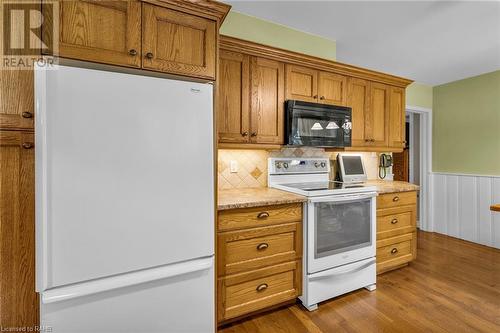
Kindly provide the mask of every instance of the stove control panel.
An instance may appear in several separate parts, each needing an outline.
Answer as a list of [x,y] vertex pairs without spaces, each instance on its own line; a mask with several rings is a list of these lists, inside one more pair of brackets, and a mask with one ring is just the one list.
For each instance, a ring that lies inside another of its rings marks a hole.
[[282,174],[323,173],[328,173],[330,170],[330,164],[328,158],[269,158],[269,174]]

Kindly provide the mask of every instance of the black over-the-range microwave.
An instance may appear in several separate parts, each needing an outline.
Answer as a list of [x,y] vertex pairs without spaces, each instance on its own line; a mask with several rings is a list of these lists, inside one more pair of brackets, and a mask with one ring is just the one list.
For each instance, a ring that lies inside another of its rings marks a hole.
[[351,108],[347,107],[306,102],[294,100],[286,100],[286,116],[285,129],[286,144],[292,146],[338,147],[351,147],[351,142],[352,123],[351,120]]

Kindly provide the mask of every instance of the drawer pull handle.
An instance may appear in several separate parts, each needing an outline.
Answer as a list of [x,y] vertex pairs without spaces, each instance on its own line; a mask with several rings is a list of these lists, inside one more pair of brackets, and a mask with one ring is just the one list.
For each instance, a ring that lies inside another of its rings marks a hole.
[[22,147],[25,149],[29,149],[33,148],[33,144],[28,142],[24,142],[23,144],[22,142]]
[[136,56],[138,54],[137,50],[133,49],[130,49],[129,51],[129,55],[134,56]]
[[393,199],[393,202],[396,202],[400,200],[401,199],[397,196],[396,195]]
[[264,283],[259,285],[258,285],[256,289],[257,292],[259,292],[263,291],[268,288],[268,284]]
[[395,219],[391,220],[391,224],[393,224],[393,225],[398,223],[398,219],[394,218]]
[[262,243],[257,246],[257,250],[259,250],[259,251],[267,249],[269,246],[269,244],[267,243]]
[[258,219],[262,219],[266,218],[270,216],[268,212],[262,212],[258,214],[257,217]]
[[151,59],[154,57],[153,53],[149,52],[146,53],[146,58]]
[[391,254],[395,254],[399,251],[398,250],[397,248],[393,248],[391,251]]
[[22,115],[23,118],[32,118],[33,116],[34,115],[30,112],[23,112]]

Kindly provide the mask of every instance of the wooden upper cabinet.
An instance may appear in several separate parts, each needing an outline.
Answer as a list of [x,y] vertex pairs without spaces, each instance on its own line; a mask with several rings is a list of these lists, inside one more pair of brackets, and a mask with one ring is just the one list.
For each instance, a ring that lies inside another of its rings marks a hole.
[[320,71],[318,77],[318,98],[320,103],[328,104],[333,105],[339,105],[343,106],[346,104],[347,84],[347,79],[345,76],[328,72]]
[[366,119],[370,104],[369,87],[369,82],[365,80],[350,77],[348,80],[347,97],[347,106],[351,107],[352,111],[352,146],[356,147],[365,146],[367,145],[369,139],[365,130]]
[[217,97],[217,114],[218,134],[219,142],[234,143],[245,143],[249,141],[250,134],[249,121],[250,115],[249,110],[250,104],[249,99],[250,91],[249,87],[250,81],[249,73],[250,69],[250,57],[244,54],[221,50],[219,54],[219,67]]
[[368,139],[371,146],[382,147],[387,147],[388,141],[387,128],[389,101],[389,86],[380,83],[370,82],[370,103],[365,121],[365,137]]
[[405,123],[405,91],[403,88],[395,87],[390,87],[389,94],[389,114],[388,131],[389,139],[388,146],[395,148],[404,148],[405,144],[405,130],[406,132]]
[[286,100],[298,100],[310,102],[317,102],[318,96],[317,89],[318,75],[318,71],[305,67],[293,65],[286,65]]
[[[133,67],[141,67],[141,6],[139,1],[109,1],[79,0],[77,1],[60,1],[59,55],[63,57]],[[44,37],[50,32],[44,31]]]
[[280,62],[272,60],[256,57],[252,57],[251,62],[251,135],[250,139],[252,143],[273,144],[284,144],[284,79],[285,75],[284,70],[284,64]]
[[33,70],[2,70],[0,73],[0,128],[7,129],[33,129],[34,125],[34,75]]
[[149,4],[143,3],[142,38],[143,68],[172,73],[210,79],[215,79],[216,45],[216,21]]
[[33,327],[39,325],[38,298],[35,288],[35,194],[34,183],[35,179],[34,150],[34,134],[21,131],[0,131],[0,205],[1,213],[0,246],[0,286],[2,290],[2,297],[0,297],[0,323],[6,327]]

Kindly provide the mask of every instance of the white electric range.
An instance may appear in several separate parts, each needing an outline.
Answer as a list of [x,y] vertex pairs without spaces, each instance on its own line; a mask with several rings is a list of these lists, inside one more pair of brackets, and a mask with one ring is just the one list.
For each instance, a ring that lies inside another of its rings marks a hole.
[[376,188],[362,183],[349,184],[329,181],[330,161],[326,158],[269,158],[268,185],[271,187],[306,196],[308,200],[304,205],[304,247],[303,294],[300,298],[304,306],[310,311],[317,309],[317,303],[363,287],[371,291],[376,289]]

